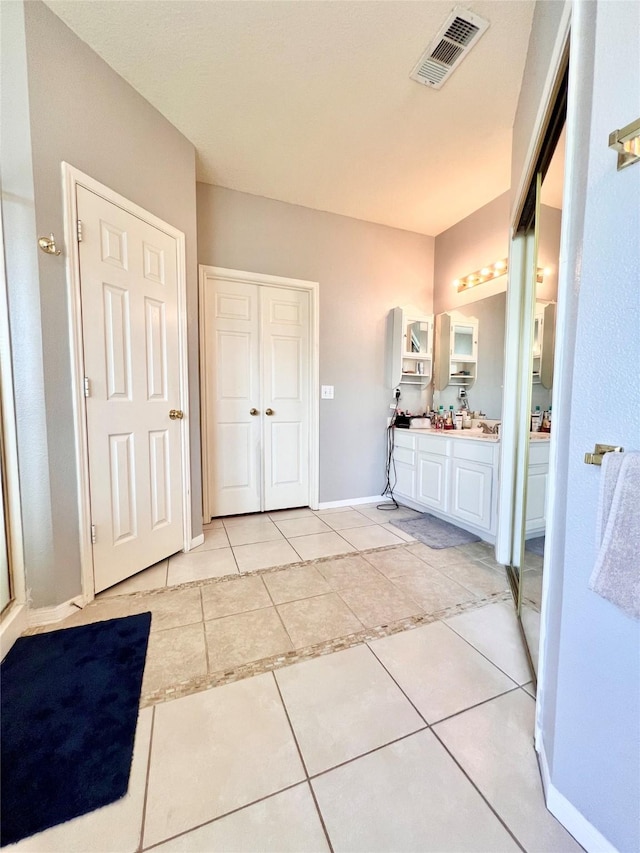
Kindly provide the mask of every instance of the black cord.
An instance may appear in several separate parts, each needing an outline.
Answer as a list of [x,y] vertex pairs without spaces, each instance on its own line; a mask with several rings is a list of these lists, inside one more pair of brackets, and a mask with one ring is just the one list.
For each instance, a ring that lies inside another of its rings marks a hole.
[[[395,445],[395,422],[398,411],[398,407],[400,395],[399,391],[396,391],[395,402],[395,407],[387,429],[387,453],[385,469],[386,481],[384,489],[381,494],[383,497],[387,495],[391,498],[391,504],[387,502],[377,505],[377,509],[388,511],[399,509],[399,505],[395,498],[393,493],[397,480],[397,475],[394,456],[393,454]],[[392,471],[393,473],[393,484],[391,483]]]

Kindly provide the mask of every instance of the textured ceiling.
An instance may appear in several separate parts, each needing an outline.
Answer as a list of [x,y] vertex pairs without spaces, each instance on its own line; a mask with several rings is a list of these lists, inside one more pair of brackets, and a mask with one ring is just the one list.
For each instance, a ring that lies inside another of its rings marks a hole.
[[356,2],[340,0],[196,0],[84,0],[47,0],[48,7],[197,146],[198,179],[238,190],[431,235],[438,234],[509,188],[511,133],[525,61],[534,2],[478,0],[467,7],[490,21],[489,29],[439,92],[410,81],[409,73],[456,3],[409,0]]

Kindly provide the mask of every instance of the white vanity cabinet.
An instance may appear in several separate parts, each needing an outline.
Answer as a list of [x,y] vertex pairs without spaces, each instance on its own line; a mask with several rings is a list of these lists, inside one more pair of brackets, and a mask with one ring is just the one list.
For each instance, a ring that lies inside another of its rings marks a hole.
[[420,511],[426,511],[471,531],[492,543],[495,538],[499,448],[498,442],[453,436],[449,433],[428,434],[417,430],[395,430],[394,458],[397,480],[394,492],[404,503]]
[[413,306],[395,307],[390,313],[389,374],[388,383],[391,389],[403,384],[424,387],[431,383],[433,358],[434,322],[433,315],[424,314]]
[[461,385],[469,388],[475,381],[477,374],[479,324],[478,318],[469,317],[453,312],[446,312],[436,316],[435,324],[435,335],[434,382],[436,390],[442,390],[449,385]]
[[529,459],[527,483],[525,524],[525,537],[530,538],[544,534],[548,484],[549,460],[549,440],[531,440],[529,450]]

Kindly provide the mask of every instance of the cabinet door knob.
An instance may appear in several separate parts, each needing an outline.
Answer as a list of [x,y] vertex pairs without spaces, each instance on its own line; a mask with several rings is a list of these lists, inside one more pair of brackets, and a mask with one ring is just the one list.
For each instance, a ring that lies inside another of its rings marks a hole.
[[265,412],[266,416],[270,416],[274,414],[274,412],[271,408],[267,408]]
[[179,419],[179,420],[183,419],[184,415],[183,416],[183,411],[175,409],[171,409],[169,413],[169,415],[170,419],[174,420]]
[[251,416],[255,416],[259,414],[259,411],[255,408],[251,408],[250,410],[250,414]]

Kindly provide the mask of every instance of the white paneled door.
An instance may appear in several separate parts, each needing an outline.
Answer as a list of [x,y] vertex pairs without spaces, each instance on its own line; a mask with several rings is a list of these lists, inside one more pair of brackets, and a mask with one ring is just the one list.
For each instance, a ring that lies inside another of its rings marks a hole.
[[78,218],[82,221],[82,239],[79,245],[86,405],[95,588],[96,593],[182,549],[183,531],[177,272],[178,257],[176,239],[79,185],[77,189]]
[[308,505],[310,498],[310,297],[307,291],[215,277],[204,276],[201,305],[203,330],[203,391],[207,470],[208,514],[212,517]]

